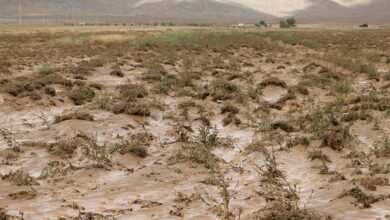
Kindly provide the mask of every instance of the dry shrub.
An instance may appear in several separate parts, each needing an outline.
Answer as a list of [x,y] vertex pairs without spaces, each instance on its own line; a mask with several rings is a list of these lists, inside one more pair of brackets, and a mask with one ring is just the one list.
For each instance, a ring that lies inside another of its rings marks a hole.
[[230,103],[226,103],[225,105],[221,107],[221,114],[230,113],[234,114],[238,114],[239,113],[239,109],[232,104]]
[[130,115],[145,116],[149,116],[151,115],[150,106],[149,104],[143,103],[123,102],[119,102],[113,106],[113,111],[115,114],[126,113]]
[[56,96],[56,90],[54,88],[50,87],[45,87],[45,89],[44,90],[46,94],[52,96],[52,97]]
[[318,159],[325,162],[330,162],[330,161],[329,157],[320,150],[311,150],[313,151],[309,151],[307,157],[309,159],[312,161],[316,159]]
[[216,161],[214,161],[214,156],[211,152],[213,148],[217,147],[218,137],[218,131],[205,126],[203,126],[199,128],[199,134],[194,137],[194,140],[188,142],[187,146],[185,148],[188,150],[190,159],[195,162],[202,164],[209,168],[215,164],[212,163]]
[[305,208],[299,208],[295,206],[288,202],[274,201],[269,204],[263,209],[259,210],[255,216],[254,215],[254,219],[259,220],[309,220],[332,219],[331,217],[322,215],[319,213],[309,210]]
[[272,129],[277,130],[275,129],[280,129],[288,133],[290,133],[294,131],[294,127],[287,122],[281,121],[275,121],[277,122],[273,122],[271,126],[272,126]]
[[339,197],[341,198],[346,196],[350,196],[356,199],[355,204],[356,205],[360,204],[364,207],[362,208],[370,208],[371,206],[371,204],[375,203],[381,200],[382,199],[378,197],[376,198],[372,195],[368,195],[362,191],[359,187],[354,187],[342,193]]
[[368,177],[360,179],[360,184],[366,189],[371,191],[375,191],[376,190],[376,186],[387,186],[389,185],[389,181],[388,178],[384,177]]
[[390,173],[390,163],[388,162],[384,164],[380,164],[382,165],[376,163],[371,165],[369,168],[371,172],[371,174],[386,174]]
[[78,215],[79,216],[74,217],[73,220],[115,220],[116,218],[114,216],[110,215],[104,215],[96,213],[90,212],[82,212],[80,211]]
[[260,82],[257,86],[258,89],[261,89],[265,88],[265,87],[270,85],[279,86],[283,88],[287,88],[287,85],[285,81],[275,78],[268,78],[270,79],[266,79]]
[[42,169],[41,174],[38,179],[42,179],[51,178],[57,176],[62,176],[66,175],[68,171],[77,169],[70,163],[65,163],[61,161],[50,161],[52,162],[48,162],[44,168]]
[[309,95],[309,91],[307,87],[307,86],[300,82],[300,83],[297,84],[297,85],[289,87],[288,90],[289,93],[299,93],[303,95]]
[[82,86],[72,90],[69,95],[68,97],[77,105],[82,105],[86,103],[87,102],[91,102],[95,95],[95,93],[91,88]]
[[248,154],[254,152],[260,152],[266,155],[267,155],[268,158],[269,154],[269,153],[264,143],[260,141],[255,141],[250,144],[245,148],[245,152]]
[[131,134],[128,138],[118,145],[117,144],[116,149],[122,154],[130,153],[138,156],[143,158],[147,156],[148,152],[147,152],[150,145],[153,140],[153,136],[150,133],[146,132],[141,132],[139,133]]
[[1,207],[0,208],[0,219],[3,220],[23,220],[23,218],[22,217],[14,216],[7,214],[7,213],[6,209],[5,209]]
[[219,78],[212,81],[210,86],[211,88],[211,95],[213,96],[213,100],[216,101],[222,101],[232,99],[236,97],[236,96],[240,91],[239,87],[238,86],[223,79]]
[[288,140],[286,144],[287,147],[290,148],[294,147],[298,145],[309,146],[311,142],[310,139],[304,136],[298,136],[300,137],[295,137],[291,139]]
[[4,92],[16,97],[29,92],[33,92],[36,90],[42,89],[46,86],[56,84],[62,85],[68,87],[72,87],[73,85],[72,81],[66,79],[62,77],[57,74],[48,74],[50,75],[40,76],[41,75],[30,77],[21,77],[17,78],[13,81],[9,81],[4,85],[2,86],[1,90]]
[[295,94],[294,94],[290,92],[288,92],[288,93],[279,98],[275,103],[270,104],[270,107],[275,109],[280,110],[282,109],[285,102],[289,100],[292,100],[296,98]]
[[112,157],[109,155],[108,148],[105,144],[100,146],[97,142],[97,136],[90,133],[82,132],[76,135],[75,139],[82,140],[83,147],[83,154],[92,162],[94,167],[108,169],[112,164]]
[[79,86],[85,86],[86,84],[86,82],[82,80],[76,80],[72,83],[74,83],[74,85]]
[[160,81],[164,78],[163,77],[167,75],[167,73],[165,69],[161,64],[155,62],[151,62],[147,64],[146,63],[147,72],[143,75],[142,79],[148,81]]
[[137,84],[133,84],[129,81],[126,82],[126,83],[118,87],[120,95],[121,98],[127,101],[129,101],[133,102],[137,100],[137,98],[143,98],[147,96],[148,94],[147,90],[141,86]]
[[233,124],[237,126],[241,124],[242,123],[240,119],[236,116],[237,115],[233,113],[229,113],[223,120],[222,123],[223,121],[223,126],[226,126],[230,124]]
[[19,186],[26,186],[39,185],[39,183],[32,177],[30,177],[28,173],[27,173],[21,169],[20,169],[15,172],[13,172],[2,177],[2,179],[10,181],[16,185]]
[[124,77],[124,73],[120,70],[119,69],[115,69],[111,71],[110,74],[112,76],[120,77]]
[[38,193],[34,190],[30,190],[26,191],[21,191],[14,193],[12,193],[8,194],[8,198],[12,199],[13,200],[31,200],[36,198]]
[[93,82],[89,84],[89,87],[94,88],[98,90],[102,90],[104,86],[103,85],[98,83]]
[[72,139],[61,140],[61,141],[55,143],[49,144],[45,146],[46,148],[51,154],[60,156],[63,158],[67,158],[72,157],[76,150],[79,145],[81,145],[81,144],[80,140],[76,138],[72,138]]
[[67,114],[61,115],[59,115],[55,116],[54,123],[59,123],[68,120],[80,120],[93,121],[94,119],[93,115],[90,114],[85,112],[76,112]]
[[371,150],[374,155],[378,158],[384,157],[385,158],[389,158],[390,156],[390,139],[387,137],[385,137],[383,142],[376,142],[374,145],[374,149]]
[[322,142],[321,146],[324,147],[329,147],[335,150],[341,151],[345,147],[349,146],[349,142],[352,138],[352,137],[349,132],[349,127],[335,126],[333,126],[325,132]]

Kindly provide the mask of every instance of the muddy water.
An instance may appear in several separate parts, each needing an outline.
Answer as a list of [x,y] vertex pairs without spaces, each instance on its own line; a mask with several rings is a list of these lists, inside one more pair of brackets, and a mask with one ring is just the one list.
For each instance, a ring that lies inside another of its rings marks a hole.
[[265,99],[267,102],[274,103],[278,101],[283,95],[287,94],[287,90],[283,88],[276,86],[268,86],[263,89],[262,89],[264,101]]

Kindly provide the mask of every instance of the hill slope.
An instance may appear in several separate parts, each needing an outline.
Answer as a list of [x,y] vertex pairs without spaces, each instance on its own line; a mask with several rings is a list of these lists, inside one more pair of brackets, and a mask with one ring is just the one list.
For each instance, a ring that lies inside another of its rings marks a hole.
[[[153,1],[144,2],[139,0],[113,0],[109,1],[105,0],[50,0],[21,0],[24,15],[44,14],[59,15],[70,14],[76,15],[80,14],[85,15],[123,15],[135,17],[142,19],[148,20],[152,19],[178,21],[189,20],[243,22],[254,22],[262,19],[267,20],[277,18],[271,15],[263,13],[235,3],[226,3],[214,0],[191,0],[179,1],[175,0]],[[12,0],[0,0],[0,5],[5,7],[0,7],[0,16],[17,16],[19,13],[19,2]]]
[[360,23],[390,23],[390,16],[388,16],[390,9],[390,1],[386,0],[373,0],[369,3],[365,4],[361,4],[348,7],[346,7],[330,0],[311,0],[311,6],[303,10],[300,10],[294,13],[294,16],[298,18],[301,22],[316,23],[337,22]]

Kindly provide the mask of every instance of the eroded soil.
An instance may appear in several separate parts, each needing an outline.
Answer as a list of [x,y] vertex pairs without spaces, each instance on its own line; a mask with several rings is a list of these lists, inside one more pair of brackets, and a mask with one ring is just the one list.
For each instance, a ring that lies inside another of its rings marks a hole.
[[[390,219],[390,148],[389,51],[381,39],[389,39],[389,30],[373,30],[369,32],[341,31],[319,33],[293,32],[262,33],[225,31],[221,33],[184,31],[75,33],[36,34],[8,36],[0,36],[0,175],[0,218],[22,219],[221,219],[298,219]],[[349,49],[366,55],[363,61],[350,57],[355,62],[365,62],[376,70],[364,69],[360,72],[342,63],[350,61],[330,59],[329,54],[344,54],[348,36],[355,36]],[[84,39],[85,35],[93,35],[98,37]],[[66,37],[74,41],[60,41]],[[206,148],[206,152],[195,150]]]

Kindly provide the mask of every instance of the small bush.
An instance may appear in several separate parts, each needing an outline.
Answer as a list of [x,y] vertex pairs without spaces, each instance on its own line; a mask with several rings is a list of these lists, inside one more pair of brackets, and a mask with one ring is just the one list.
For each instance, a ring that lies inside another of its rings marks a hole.
[[69,95],[68,97],[77,105],[82,105],[86,103],[87,102],[91,102],[95,95],[95,93],[91,88],[87,87],[79,87],[77,88],[72,90]]
[[321,215],[322,214],[303,208],[299,208],[290,204],[290,203],[283,201],[274,201],[265,208],[259,211],[257,215],[254,219],[261,220],[320,220],[331,219],[330,217]]
[[86,82],[82,80],[75,80],[74,83],[74,85],[81,86],[85,86],[86,84]]
[[70,120],[80,120],[93,121],[94,119],[94,117],[88,113],[84,112],[76,112],[72,113],[63,115],[59,115],[55,116],[55,117],[54,123],[59,123],[63,121]]
[[233,124],[237,126],[241,124],[242,123],[240,119],[233,113],[229,113],[223,120],[222,123],[223,121],[223,126],[226,126],[230,124]]
[[32,100],[36,101],[37,100],[41,100],[42,98],[37,92],[33,91],[31,92],[29,92],[24,95],[26,95],[32,99]]
[[368,177],[360,179],[360,184],[366,189],[371,191],[375,191],[377,187],[375,186],[388,186],[389,184],[389,180],[387,178],[383,177]]
[[329,157],[320,150],[315,150],[308,152],[307,158],[311,160],[312,161],[316,159],[318,159],[325,162],[326,160],[326,162],[330,162],[330,161]]
[[45,91],[46,94],[53,97],[56,96],[56,90],[54,88],[50,87],[45,87],[44,91]]
[[29,176],[30,175],[21,169],[17,170],[17,171],[4,176],[3,179],[9,180],[18,186],[26,186],[39,185],[34,178]]
[[224,105],[221,109],[221,114],[230,113],[237,114],[239,113],[239,109],[230,103],[228,103]]
[[287,88],[287,83],[282,80],[275,78],[268,78],[270,79],[266,79],[260,82],[257,86],[258,89],[261,89],[265,88],[265,87],[270,85],[279,86],[283,88]]
[[211,88],[211,95],[213,96],[213,100],[216,101],[222,101],[230,99],[233,99],[240,91],[239,87],[238,86],[223,79],[214,79],[216,80],[212,81],[210,86]]
[[164,67],[160,64],[153,62],[146,64],[147,72],[143,75],[142,79],[148,81],[161,81],[163,77],[167,75],[167,73]]
[[102,90],[103,89],[103,85],[98,83],[91,83],[90,82],[89,87],[94,88],[98,90]]
[[378,201],[378,198],[376,198],[372,195],[368,195],[362,191],[359,187],[355,187],[341,194],[340,197],[351,196],[356,199],[356,203],[359,203],[363,205],[363,208],[370,208],[372,204]]
[[137,84],[133,84],[130,82],[126,82],[126,83],[118,87],[120,92],[120,97],[125,100],[128,101],[133,102],[137,100],[137,98],[143,98],[147,96],[148,94],[148,93],[145,88]]
[[349,132],[349,127],[336,126],[332,128],[331,128],[327,131],[326,132],[323,137],[322,144],[323,147],[329,147],[335,150],[341,150],[349,144],[348,142],[352,139],[352,137]]
[[58,69],[50,65],[46,64],[44,64],[38,71],[39,74],[44,75],[48,75],[54,73],[58,71]]
[[77,134],[75,138],[76,139],[84,141],[84,150],[84,154],[90,161],[94,163],[94,167],[95,166],[99,168],[106,168],[106,169],[110,167],[112,163],[112,159],[110,155],[109,154],[108,149],[106,145],[98,145],[97,142],[97,137],[92,134],[83,132],[78,134]]
[[297,92],[303,95],[309,95],[309,91],[307,87],[302,83],[298,83],[300,84],[290,87],[289,86],[288,92],[291,93],[295,93]]
[[142,133],[138,133],[130,135],[127,139],[120,144],[115,147],[119,150],[121,154],[129,153],[134,154],[140,157],[146,157],[147,155],[147,151],[150,146],[151,142],[153,141],[153,137],[150,133],[144,132],[140,132]]
[[115,69],[111,71],[110,74],[110,75],[120,77],[124,77],[124,73],[120,70],[119,69]]
[[135,103],[129,102],[125,102],[123,103],[118,103],[113,107],[113,111],[115,114],[126,113],[130,115],[146,116],[150,116],[151,114],[150,109],[150,105],[142,103]]
[[191,141],[187,144],[186,149],[188,150],[189,154],[191,160],[200,164],[204,164],[207,168],[212,168],[214,165],[215,160],[214,157],[211,152],[213,148],[217,147],[218,137],[218,132],[215,130],[211,129],[208,127],[202,126],[199,130],[199,134]]
[[289,133],[293,132],[294,131],[294,127],[289,124],[289,123],[282,121],[277,121],[271,124],[272,128],[272,129],[276,130],[277,129],[281,129],[286,132]]
[[384,157],[385,158],[389,158],[390,156],[390,139],[386,137],[383,142],[376,142],[374,145],[374,149],[371,150],[374,155],[378,158]]

